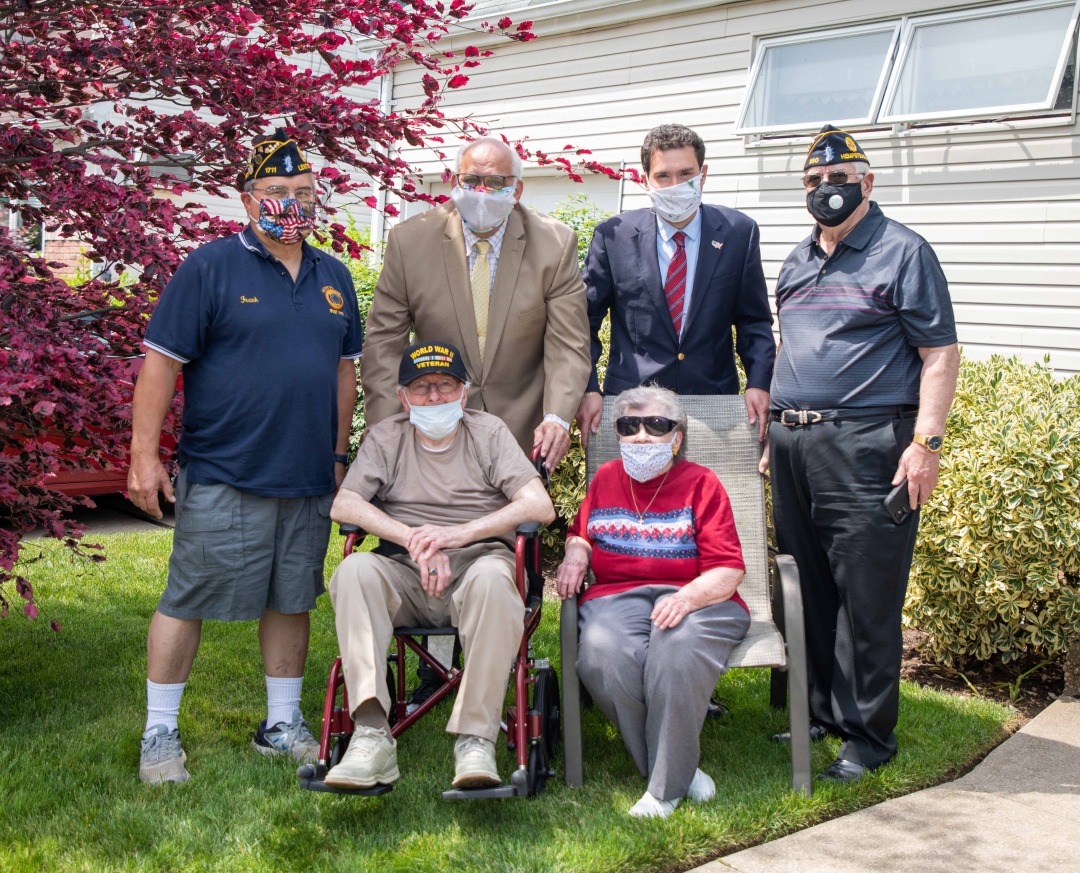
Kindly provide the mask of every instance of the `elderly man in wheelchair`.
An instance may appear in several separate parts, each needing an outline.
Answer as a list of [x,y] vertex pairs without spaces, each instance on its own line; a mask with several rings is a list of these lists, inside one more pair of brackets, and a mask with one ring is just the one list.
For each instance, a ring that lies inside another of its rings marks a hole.
[[398,392],[405,411],[370,427],[330,512],[336,522],[357,525],[381,539],[374,552],[353,552],[341,564],[329,583],[349,708],[356,727],[343,757],[326,775],[325,784],[349,790],[389,785],[399,778],[396,743],[389,724],[391,693],[386,681],[385,656],[396,626],[456,627],[464,652],[464,673],[446,731],[456,735],[454,789],[483,789],[501,785],[494,755],[509,671],[519,650],[524,628],[525,606],[515,580],[514,530],[524,521],[552,522],[556,513],[537,472],[499,417],[465,407],[468,391],[466,372],[459,350],[447,343],[409,345],[400,363]]

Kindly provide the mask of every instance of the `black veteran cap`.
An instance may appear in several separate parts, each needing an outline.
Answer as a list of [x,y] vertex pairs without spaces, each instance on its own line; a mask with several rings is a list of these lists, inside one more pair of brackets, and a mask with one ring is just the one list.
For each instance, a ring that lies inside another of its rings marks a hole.
[[467,373],[459,351],[456,347],[448,343],[416,343],[407,347],[403,354],[399,369],[399,384],[406,385],[422,375],[433,373],[443,373],[451,375],[463,382],[467,381]]
[[830,124],[826,124],[811,143],[804,166],[804,171],[813,167],[855,161],[870,162],[852,136]]
[[271,136],[256,137],[247,165],[238,178],[237,185],[240,190],[249,181],[261,178],[275,178],[293,176],[311,172],[311,166],[301,151],[295,140],[286,136],[284,129],[278,128]]

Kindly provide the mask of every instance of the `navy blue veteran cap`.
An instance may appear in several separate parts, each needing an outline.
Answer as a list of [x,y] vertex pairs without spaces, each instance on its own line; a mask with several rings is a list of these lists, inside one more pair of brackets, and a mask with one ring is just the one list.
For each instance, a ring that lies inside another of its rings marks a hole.
[[459,351],[456,347],[448,343],[415,343],[405,349],[399,367],[399,384],[406,385],[421,376],[432,373],[444,373],[453,376],[462,382],[467,382],[467,373]]
[[255,138],[247,165],[238,178],[237,187],[241,189],[247,182],[261,178],[278,178],[298,175],[311,172],[311,166],[301,151],[295,140],[286,136],[283,128],[277,128],[272,135]]
[[826,124],[811,143],[804,166],[804,171],[813,167],[855,161],[870,162],[852,136],[830,124]]

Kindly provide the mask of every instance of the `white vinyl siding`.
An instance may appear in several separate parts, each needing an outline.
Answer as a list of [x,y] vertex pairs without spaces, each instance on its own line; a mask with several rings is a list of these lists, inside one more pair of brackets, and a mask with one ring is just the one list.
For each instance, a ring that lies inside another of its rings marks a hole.
[[[623,4],[621,22],[590,30],[559,28],[548,37],[540,9],[508,13],[513,20],[535,17],[535,41],[490,45],[498,54],[471,71],[468,87],[449,93],[442,109],[450,117],[467,113],[514,140],[528,135],[528,146],[557,154],[565,144],[592,149],[592,158],[611,166],[639,166],[640,145],[649,127],[669,121],[693,127],[706,140],[708,172],[705,201],[742,209],[761,225],[764,266],[771,289],[784,258],[812,229],[799,179],[808,138],[749,144],[732,132],[743,97],[755,38],[816,29],[844,27],[948,10],[942,0],[816,0],[757,0],[677,13],[657,3]],[[1021,352],[1027,360],[1040,360],[1049,351],[1052,365],[1062,372],[1080,372],[1080,133],[1068,116],[1051,124],[1026,123],[959,126],[934,132],[855,134],[871,160],[876,177],[873,197],[889,216],[915,229],[934,245],[950,282],[962,345],[969,356]],[[611,212],[618,202],[618,182],[588,175],[584,187],[551,172],[527,168],[525,202],[545,211],[562,198],[583,191]],[[398,110],[419,104],[421,71],[400,65],[394,92]],[[424,171],[425,188],[435,194],[446,190],[438,181],[442,166],[431,153],[409,148],[402,156]],[[624,210],[648,206],[647,197],[635,183],[625,183]],[[455,38],[453,48],[460,51],[469,41]],[[654,17],[634,18],[637,6]]]

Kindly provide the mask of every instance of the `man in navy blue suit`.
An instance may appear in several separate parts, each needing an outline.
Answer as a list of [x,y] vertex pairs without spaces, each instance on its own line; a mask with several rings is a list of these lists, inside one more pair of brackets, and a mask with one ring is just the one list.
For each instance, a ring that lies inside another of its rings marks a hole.
[[747,375],[745,398],[750,424],[757,424],[762,442],[768,427],[770,382],[776,353],[756,222],[733,208],[701,204],[701,192],[707,173],[704,144],[699,135],[684,126],[669,124],[651,129],[642,146],[641,158],[652,207],[626,212],[600,223],[594,231],[585,266],[594,371],[576,416],[585,442],[597,430],[603,405],[596,368],[602,349],[598,334],[606,314],[611,313],[611,347],[603,393],[612,394],[653,381],[679,394],[737,394],[740,386],[733,353],[737,351]]

